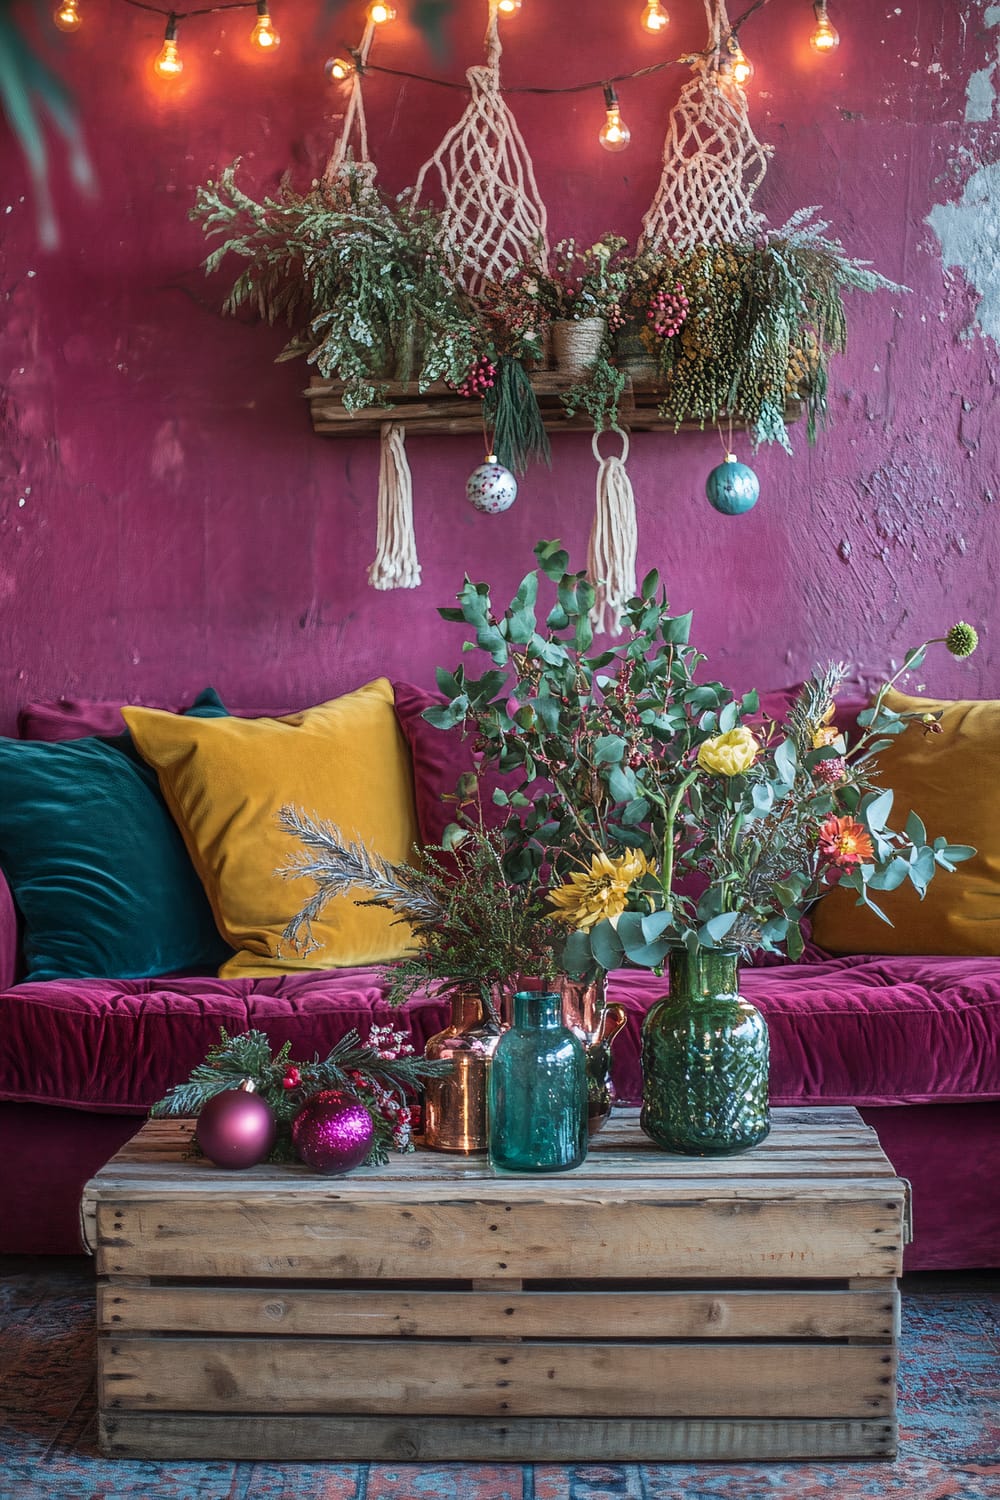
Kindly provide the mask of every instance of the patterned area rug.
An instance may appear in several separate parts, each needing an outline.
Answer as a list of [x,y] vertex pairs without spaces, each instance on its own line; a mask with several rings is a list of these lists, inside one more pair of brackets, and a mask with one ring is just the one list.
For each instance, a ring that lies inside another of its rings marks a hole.
[[121,1495],[141,1500],[765,1500],[866,1500],[876,1496],[913,1500],[989,1500],[1000,1495],[1000,1275],[918,1275],[903,1281],[903,1330],[900,1369],[900,1455],[893,1463],[746,1465],[415,1465],[172,1463],[105,1460],[97,1454],[94,1387],[93,1272],[85,1260],[0,1260],[0,1500],[110,1500]]

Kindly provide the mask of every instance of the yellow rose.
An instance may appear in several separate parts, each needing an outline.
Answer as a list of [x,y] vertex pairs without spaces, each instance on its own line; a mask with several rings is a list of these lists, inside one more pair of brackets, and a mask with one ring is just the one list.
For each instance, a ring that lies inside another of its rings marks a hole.
[[741,726],[722,734],[709,738],[700,746],[697,759],[699,767],[714,774],[733,776],[746,772],[754,763],[762,747],[749,729]]

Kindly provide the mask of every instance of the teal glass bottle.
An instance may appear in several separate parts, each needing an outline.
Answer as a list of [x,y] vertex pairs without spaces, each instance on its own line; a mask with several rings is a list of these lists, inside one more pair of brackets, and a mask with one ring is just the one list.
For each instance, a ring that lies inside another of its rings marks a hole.
[[651,1006],[644,1021],[642,1035],[643,1104],[640,1120],[643,1130],[656,1145],[679,1154],[718,1156],[736,1154],[759,1144],[769,1134],[769,1039],[765,1018],[737,992],[737,955],[720,950],[676,948],[669,955],[670,995]]
[[490,1165],[500,1170],[522,1173],[547,1173],[571,1169],[583,1163],[587,1150],[588,1093],[585,1050],[577,1037],[563,1024],[559,994],[518,991],[513,998],[513,1024],[497,1041],[491,1063],[488,1087],[488,1136]]

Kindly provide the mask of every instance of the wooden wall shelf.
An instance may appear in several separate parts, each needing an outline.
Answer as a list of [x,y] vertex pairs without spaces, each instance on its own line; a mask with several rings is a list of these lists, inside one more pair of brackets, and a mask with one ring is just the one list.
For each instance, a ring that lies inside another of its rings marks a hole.
[[[404,423],[408,435],[451,434],[483,434],[481,402],[460,396],[442,383],[434,383],[423,393],[418,392],[415,381],[406,386],[394,381],[387,383],[392,406],[348,411],[342,405],[343,383],[313,377],[305,394],[310,403],[314,431],[322,435],[337,436],[377,435],[385,421]],[[537,394],[545,426],[549,432],[592,431],[592,423],[585,411],[568,418],[559,397],[576,382],[570,377],[553,372],[533,373],[530,380]],[[674,424],[660,417],[657,410],[663,392],[652,382],[628,382],[621,404],[620,423],[632,431],[674,432]],[[801,414],[801,401],[790,401],[785,407],[785,423],[795,422]],[[711,430],[713,424],[686,420],[680,430]],[[745,421],[733,419],[733,430],[745,430]]]

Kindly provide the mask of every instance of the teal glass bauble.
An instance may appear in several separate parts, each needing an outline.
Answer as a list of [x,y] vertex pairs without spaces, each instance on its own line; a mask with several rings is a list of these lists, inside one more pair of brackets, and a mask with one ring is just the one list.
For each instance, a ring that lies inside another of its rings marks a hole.
[[758,478],[752,469],[738,460],[734,454],[727,454],[725,461],[712,470],[706,481],[706,494],[713,507],[724,515],[737,515],[745,513],[754,506],[759,496],[760,487]]

